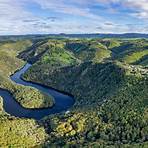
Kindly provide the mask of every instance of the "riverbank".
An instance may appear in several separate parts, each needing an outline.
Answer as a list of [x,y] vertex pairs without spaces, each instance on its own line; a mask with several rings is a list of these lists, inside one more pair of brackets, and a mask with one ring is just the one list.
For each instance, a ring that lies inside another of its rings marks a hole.
[[6,89],[11,92],[18,103],[21,104],[22,107],[27,108],[33,109],[34,108],[43,108],[52,107],[54,104],[54,99],[52,96],[44,94],[39,91],[38,90],[31,87],[22,86],[15,83],[10,79],[11,74],[13,74],[17,71],[21,69],[25,63],[25,62],[17,58],[17,55],[26,48],[29,48],[27,47],[31,46],[31,42],[29,40],[25,40],[23,41],[9,42],[5,42],[0,44],[0,56],[1,54],[0,63],[0,88],[5,89]]
[[[1,93],[0,94],[3,98],[4,106],[5,111],[11,115],[17,117],[33,118],[37,120],[49,115],[50,114],[58,113],[64,111],[65,111],[69,108],[74,104],[74,98],[71,96],[62,92],[49,88],[49,87],[25,81],[21,78],[21,75],[27,71],[31,66],[31,64],[26,63],[21,60],[15,57],[19,54],[19,53],[24,47],[26,42],[28,43],[28,41],[22,43],[18,42],[14,43],[6,43],[0,47],[0,52],[4,53],[3,54],[2,58],[0,60],[0,65],[4,71],[0,71],[0,88]],[[20,44],[19,49],[15,49],[11,50],[6,48],[7,47],[19,47],[15,45],[18,44],[19,46]],[[8,58],[6,63],[6,57]],[[13,61],[12,61],[8,59],[13,59]],[[25,64],[24,66],[22,65]]]

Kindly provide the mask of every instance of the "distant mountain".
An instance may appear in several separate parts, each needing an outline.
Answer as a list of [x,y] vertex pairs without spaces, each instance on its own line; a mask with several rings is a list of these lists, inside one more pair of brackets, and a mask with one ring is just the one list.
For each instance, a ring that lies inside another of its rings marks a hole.
[[71,37],[86,38],[148,38],[148,34],[133,33],[118,34],[98,34],[100,33],[92,34],[65,34],[61,33],[60,36]]
[[21,35],[6,35],[0,36],[0,40],[2,41],[3,40],[10,40],[25,39],[33,39],[37,38],[42,39],[48,37],[46,38],[53,37],[59,37],[57,38],[61,37],[76,38],[148,38],[148,34],[135,33],[131,33],[117,34],[104,34],[100,33],[84,34],[69,34],[61,33],[59,34],[37,34]]

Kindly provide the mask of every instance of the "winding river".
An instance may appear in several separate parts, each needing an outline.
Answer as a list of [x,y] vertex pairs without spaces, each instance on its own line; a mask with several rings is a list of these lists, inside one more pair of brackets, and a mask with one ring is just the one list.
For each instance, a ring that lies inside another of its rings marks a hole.
[[60,92],[51,88],[38,84],[30,82],[25,81],[21,79],[21,75],[29,68],[32,67],[30,66],[32,65],[27,63],[24,67],[12,75],[11,78],[15,83],[20,84],[26,86],[30,86],[35,88],[49,95],[53,96],[55,101],[55,105],[51,108],[39,109],[28,109],[24,108],[15,100],[10,92],[6,90],[0,89],[0,96],[4,97],[3,98],[3,106],[5,111],[11,115],[17,117],[32,118],[38,120],[48,115],[57,113],[68,110],[69,108],[73,106],[74,102],[74,98],[71,96]]

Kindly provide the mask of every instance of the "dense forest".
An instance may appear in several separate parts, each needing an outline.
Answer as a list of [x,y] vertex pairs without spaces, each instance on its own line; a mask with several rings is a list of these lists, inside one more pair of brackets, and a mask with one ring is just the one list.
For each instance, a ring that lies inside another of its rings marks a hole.
[[54,98],[51,96],[47,96],[41,92],[31,87],[19,85],[11,81],[10,77],[13,73],[21,68],[27,61],[33,65],[21,77],[26,81],[38,83],[72,95],[75,99],[75,104],[67,111],[47,116],[40,120],[38,120],[14,117],[5,112],[3,108],[3,98],[0,97],[0,147],[33,147],[37,146],[42,147],[123,147],[144,147],[148,147],[148,61],[148,39],[104,38],[59,38],[46,36],[45,38],[36,39],[31,37],[27,39],[23,38],[13,40],[12,36],[10,40],[5,40],[0,42],[0,88],[10,91],[18,102],[25,108],[37,108],[52,107],[54,104]]

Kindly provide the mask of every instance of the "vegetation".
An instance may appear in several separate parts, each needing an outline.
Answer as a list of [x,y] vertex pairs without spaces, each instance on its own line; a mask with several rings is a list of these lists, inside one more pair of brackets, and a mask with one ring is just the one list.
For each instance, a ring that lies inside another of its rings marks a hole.
[[83,41],[77,40],[79,41],[70,41],[66,43],[66,49],[73,51],[76,57],[79,59],[83,61],[87,61],[94,60],[94,62],[99,62],[103,61],[103,59],[109,58],[111,53],[112,52],[106,49],[108,48],[101,43],[102,42],[93,41],[89,40]]
[[47,63],[52,66],[55,67],[61,66],[65,66],[75,64],[78,62],[77,58],[74,57],[73,53],[68,51],[64,50],[64,45],[59,43],[60,44],[56,43],[57,44],[53,46],[44,56],[41,60],[41,63]]
[[53,106],[53,98],[50,96],[45,95],[33,88],[25,87],[26,86],[17,85],[10,80],[10,75],[14,73],[17,69],[19,69],[23,66],[24,62],[16,57],[18,54],[20,52],[24,50],[32,44],[30,41],[26,40],[24,41],[19,41],[13,42],[15,41],[9,42],[5,42],[0,44],[0,56],[1,54],[0,63],[0,88],[6,89],[10,91],[16,99],[23,107],[30,108],[42,108],[49,107]]
[[[37,122],[30,119],[19,119],[13,118],[8,115],[1,116],[0,123],[0,140],[2,146],[22,146],[31,147],[40,145],[40,147],[121,147],[125,148],[129,147],[148,147],[148,80],[147,57],[148,39],[130,39],[132,40],[122,39],[48,39],[35,41],[27,49],[23,51],[17,56],[27,61],[34,63],[32,67],[23,75],[23,79],[43,84],[68,93],[73,95],[76,101],[74,106],[69,111],[53,115],[48,116]],[[40,106],[40,100],[44,100],[40,93],[33,89],[28,87],[17,86],[10,81],[8,76],[0,75],[0,86],[6,88],[12,92],[16,99],[22,98],[19,101],[26,106],[30,103],[33,104],[33,107]],[[34,96],[38,96],[39,100],[33,100]],[[20,137],[19,133],[23,133],[21,137]]]
[[[148,40],[146,39],[137,39],[133,40],[129,40],[125,41],[127,40],[121,42],[120,44],[121,45],[110,49],[113,53],[113,58],[115,59],[119,59],[117,60],[123,61],[130,64],[140,64],[140,66],[142,62],[143,60],[144,61],[143,57],[147,55],[148,53],[147,54],[148,44]],[[141,62],[137,63],[140,59],[141,61]],[[147,64],[145,63],[146,64],[142,64],[143,65]]]
[[46,74],[43,69],[40,69],[37,74],[35,67],[33,72],[31,68],[24,76],[25,80],[29,80],[39,82],[37,83],[42,83],[48,86],[50,86],[59,90],[67,92],[75,96],[75,98],[79,99],[77,103],[80,104],[85,104],[90,103],[88,104],[96,103],[96,99],[98,99],[98,104],[100,99],[101,100],[102,100],[111,95],[120,85],[122,83],[123,71],[120,67],[111,63],[98,64],[94,64],[90,62],[86,63],[84,63],[77,66],[73,66],[64,68],[57,69],[53,71],[49,70],[46,67]]
[[11,117],[3,118],[5,117],[1,118],[0,119],[0,147],[33,147],[41,144],[41,142],[45,141],[46,135],[44,128],[39,126],[34,120],[28,119],[16,119]]
[[0,147],[22,147],[20,148],[27,147],[33,147],[39,145],[45,141],[47,135],[44,128],[39,125],[36,121],[29,119],[19,119],[12,117],[6,113],[3,109],[3,98],[0,97]]
[[[56,145],[83,145],[85,146],[92,142],[97,142],[97,145],[107,145],[120,144],[135,143],[147,141],[147,130],[148,126],[147,117],[147,105],[148,99],[147,92],[148,88],[147,79],[140,68],[135,71],[130,67],[125,67],[124,70],[122,66],[119,68],[113,69],[114,64],[109,63],[100,65],[98,66],[104,69],[97,69],[98,64],[94,66],[95,71],[98,72],[96,75],[91,75],[95,72],[87,65],[85,66],[92,72],[90,75],[89,71],[81,68],[81,69],[85,74],[79,72],[78,76],[76,67],[72,72],[72,67],[65,68],[66,70],[61,69],[55,73],[49,74],[50,82],[48,85],[58,89],[62,88],[61,89],[65,91],[74,95],[76,99],[76,103],[71,112],[67,115],[54,116],[49,123],[51,134],[50,132],[51,137],[49,139],[49,145],[55,144]],[[71,75],[71,81],[64,78],[69,78],[68,74]],[[48,119],[44,121],[47,125]],[[63,83],[65,85],[62,87]],[[111,70],[113,71],[111,74]],[[102,82],[101,84],[98,82]]]
[[[48,107],[53,105],[52,97],[42,94],[38,91],[35,89],[15,84],[10,79],[10,75],[14,73],[15,71],[23,66],[25,62],[15,57],[19,54],[18,53],[24,50],[28,47],[32,45],[31,41],[27,40],[21,40],[19,41],[4,41],[0,43],[0,88],[6,89],[10,91],[18,102],[23,106],[29,108],[41,108]],[[39,145],[44,142],[46,137],[46,133],[43,127],[39,127],[41,126],[35,121],[31,119],[20,119],[12,117],[6,113],[3,109],[3,98],[0,97],[0,147],[33,147]]]
[[30,87],[25,88],[25,89],[17,87],[17,88],[16,92],[13,93],[15,98],[16,98],[16,99],[23,107],[28,108],[33,108],[31,109],[40,108],[45,108],[52,107],[53,105],[53,100],[54,102],[53,98],[48,96],[49,95],[43,94],[41,93],[37,91],[37,90]]
[[[48,132],[48,139],[44,145],[49,146],[57,145],[60,146],[73,146],[77,147],[81,146],[85,147],[89,146],[96,147],[106,146],[107,147],[116,146],[129,147],[133,145],[138,147],[141,142],[146,148],[147,144],[148,128],[147,112],[148,98],[147,92],[148,88],[147,73],[148,71],[146,67],[134,66],[122,63],[123,59],[125,59],[126,63],[136,64],[141,58],[147,54],[147,41],[143,40],[118,41],[110,40],[86,40],[77,40],[75,41],[66,41],[65,51],[66,50],[73,52],[75,57],[81,61],[79,64],[69,65],[65,67],[61,65],[57,66],[53,66],[49,61],[43,62],[42,60],[44,56],[28,70],[28,72],[24,74],[23,79],[34,81],[69,93],[75,96],[76,102],[70,113],[60,114],[56,116],[52,116],[45,118],[42,122]],[[129,56],[134,60],[130,63],[127,58]],[[114,62],[110,61],[114,59]],[[141,55],[136,55],[137,53]],[[104,61],[102,64],[101,61]],[[103,60],[101,58],[102,55]]]
[[124,61],[127,63],[134,63],[142,58],[146,55],[148,55],[148,50],[146,50],[142,51],[133,53],[130,55],[125,56]]

